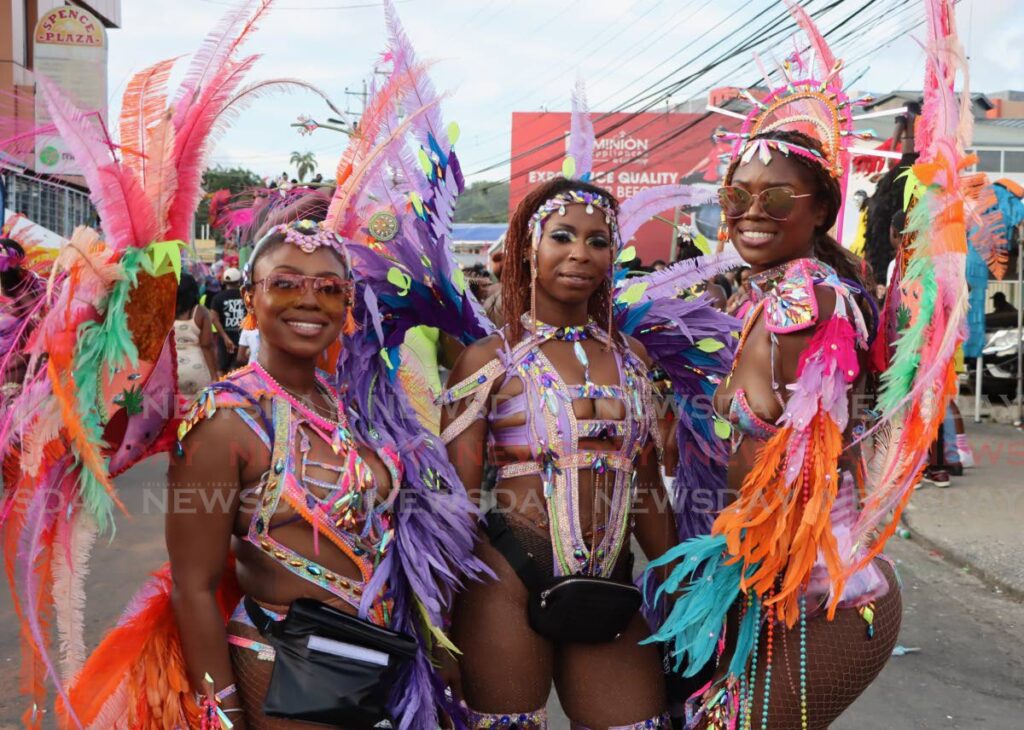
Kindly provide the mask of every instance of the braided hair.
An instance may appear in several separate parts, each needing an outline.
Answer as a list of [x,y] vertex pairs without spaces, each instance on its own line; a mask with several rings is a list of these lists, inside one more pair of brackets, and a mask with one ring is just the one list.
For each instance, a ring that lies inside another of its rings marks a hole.
[[[510,219],[504,250],[504,264],[501,277],[502,315],[512,342],[517,343],[523,335],[521,316],[529,310],[531,288],[530,257],[532,253],[532,233],[530,220],[546,201],[565,191],[576,190],[600,195],[610,202],[613,216],[618,214],[618,201],[605,189],[579,180],[559,177],[536,187],[520,202]],[[595,321],[604,324],[611,306],[613,284],[609,276],[588,301],[588,313]],[[609,338],[613,342],[617,340],[615,331],[608,331]],[[611,243],[613,257],[618,242]],[[614,317],[607,325],[614,330]]]
[[[820,164],[798,154],[790,154],[788,159],[808,170],[813,181],[812,193],[816,202],[824,207],[826,214],[822,225],[816,228],[813,251],[815,257],[832,267],[841,278],[858,283],[867,292],[873,292],[873,278],[861,259],[842,247],[828,232],[835,225],[842,203],[842,191],[839,181]],[[816,139],[799,131],[787,130],[775,130],[752,136],[751,141],[759,139],[771,139],[814,150],[823,154],[822,144]],[[731,163],[726,173],[725,184],[729,186],[741,160],[737,156]]]

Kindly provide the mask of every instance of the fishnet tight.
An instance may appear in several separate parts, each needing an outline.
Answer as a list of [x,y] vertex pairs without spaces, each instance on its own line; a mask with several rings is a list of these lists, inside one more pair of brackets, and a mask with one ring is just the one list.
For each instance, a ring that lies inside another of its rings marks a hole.
[[[874,638],[867,638],[867,625],[855,608],[839,609],[830,623],[824,611],[807,619],[807,709],[809,730],[825,730],[856,700],[883,669],[897,641],[901,622],[902,604],[899,586],[892,567],[879,558],[876,563],[888,580],[890,588],[885,596],[875,601]],[[797,730],[801,729],[800,675],[800,645],[799,624],[788,630],[776,624],[774,641],[770,700],[767,726],[773,730]],[[767,632],[762,630],[758,653],[758,667],[754,698],[751,727],[760,727],[762,714]],[[722,667],[729,662],[723,656]]]
[[[262,713],[262,704],[269,685],[274,662],[260,659],[257,652],[251,649],[236,646],[232,644],[229,648],[239,699],[243,708],[247,730],[322,730],[323,725],[269,717]],[[228,626],[228,633],[264,643],[267,641],[253,627],[231,621]],[[280,612],[285,612],[287,607],[277,607],[261,604],[270,609]]]

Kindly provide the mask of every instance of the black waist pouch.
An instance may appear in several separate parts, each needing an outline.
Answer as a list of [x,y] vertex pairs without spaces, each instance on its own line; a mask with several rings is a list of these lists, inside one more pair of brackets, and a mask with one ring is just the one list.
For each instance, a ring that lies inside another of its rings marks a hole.
[[271,620],[254,600],[246,595],[244,602],[246,611],[255,626],[274,648],[276,655],[269,686],[262,708],[265,715],[358,730],[371,728],[387,717],[386,702],[397,673],[414,657],[418,647],[413,638],[370,623],[316,600],[305,598],[293,601],[284,620]]
[[508,527],[503,515],[493,510],[486,514],[485,528],[490,542],[506,559],[528,589],[528,621],[531,628],[546,639],[558,643],[605,643],[613,640],[623,633],[643,603],[641,593],[634,585],[596,576],[567,576],[544,580],[534,560],[525,552]]

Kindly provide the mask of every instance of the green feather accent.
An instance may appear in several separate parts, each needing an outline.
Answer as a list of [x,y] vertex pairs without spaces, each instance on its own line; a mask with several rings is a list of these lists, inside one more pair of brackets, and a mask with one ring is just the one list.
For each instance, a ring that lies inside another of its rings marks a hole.
[[[139,272],[143,267],[146,254],[142,249],[130,248],[123,253],[120,263],[124,277],[114,282],[107,296],[97,307],[102,318],[80,324],[74,356],[74,380],[78,414],[90,442],[98,452],[106,448],[102,435],[109,416],[102,401],[103,372],[113,373],[126,365],[138,366],[138,352],[128,328],[126,308],[131,292],[137,285]],[[113,502],[103,486],[88,469],[81,469],[79,479],[80,493],[85,506],[96,520],[100,532],[113,531]],[[72,446],[77,463],[81,461],[76,449]]]
[[898,334],[894,354],[888,368],[882,375],[883,389],[879,397],[879,408],[884,413],[891,413],[910,392],[921,365],[920,356],[935,309],[937,298],[937,287],[933,265],[929,255],[931,244],[928,234],[930,226],[930,205],[932,192],[928,191],[910,212],[908,218],[907,231],[915,235],[910,249],[912,253],[903,282],[920,284],[921,300],[916,318]]

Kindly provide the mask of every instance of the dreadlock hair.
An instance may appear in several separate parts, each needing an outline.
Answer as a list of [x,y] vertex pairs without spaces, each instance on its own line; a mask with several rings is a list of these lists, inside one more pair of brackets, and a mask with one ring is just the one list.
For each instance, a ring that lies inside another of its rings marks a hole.
[[[530,267],[533,239],[530,220],[546,201],[563,192],[575,190],[601,195],[611,203],[613,215],[618,215],[619,203],[606,189],[575,179],[559,177],[540,185],[529,192],[519,204],[510,219],[504,247],[504,262],[501,279],[502,315],[513,343],[518,343],[523,334],[522,315],[529,310],[532,285]],[[588,313],[598,323],[604,324],[612,305],[612,280],[610,275],[588,301]],[[608,334],[611,342],[617,341],[613,316],[607,324],[610,330]],[[617,241],[612,241],[611,253],[614,258]]]
[[[842,203],[842,193],[840,183],[820,164],[797,154],[789,154],[788,159],[809,171],[813,180],[813,194],[816,202],[823,205],[826,211],[825,221],[816,229],[813,250],[814,256],[833,268],[841,278],[856,282],[867,292],[873,292],[873,279],[861,259],[842,247],[828,232],[836,222]],[[823,147],[820,141],[802,132],[790,130],[775,130],[750,137],[751,141],[759,139],[771,139],[811,149],[823,154]],[[730,165],[726,173],[725,184],[729,185],[740,162],[738,156]]]

